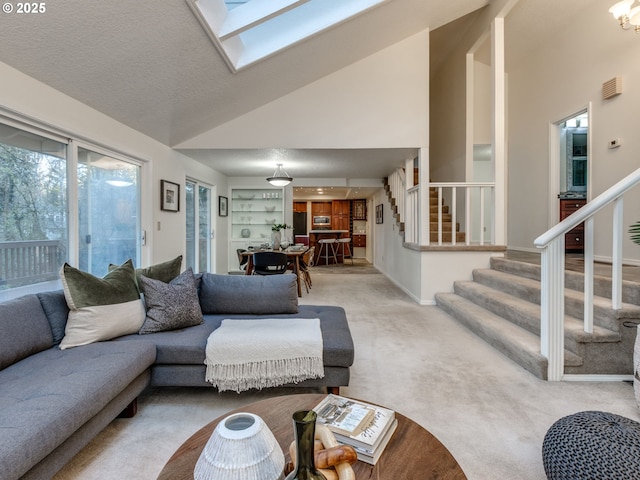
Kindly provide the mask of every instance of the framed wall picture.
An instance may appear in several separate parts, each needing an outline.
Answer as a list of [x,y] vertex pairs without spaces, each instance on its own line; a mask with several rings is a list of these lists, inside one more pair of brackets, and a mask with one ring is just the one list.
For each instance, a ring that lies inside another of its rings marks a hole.
[[383,222],[383,204],[380,204],[376,206],[375,211],[376,224],[382,224]]
[[178,212],[180,204],[180,185],[175,183],[164,180],[161,180],[161,210],[167,211]]
[[219,210],[219,216],[224,217],[228,216],[228,198],[223,196],[219,196],[218,198],[219,200],[218,204]]

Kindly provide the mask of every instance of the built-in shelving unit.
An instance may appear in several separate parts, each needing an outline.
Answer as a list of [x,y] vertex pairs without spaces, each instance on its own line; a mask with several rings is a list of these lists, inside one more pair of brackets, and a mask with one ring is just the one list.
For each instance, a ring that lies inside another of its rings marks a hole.
[[231,200],[231,238],[235,240],[243,240],[269,242],[271,238],[271,228],[273,224],[283,223],[283,193],[281,189],[233,189]]
[[230,203],[230,221],[231,227],[229,257],[229,271],[234,272],[239,271],[239,261],[237,257],[237,249],[246,249],[250,246],[258,247],[262,244],[271,243],[272,225],[284,223],[284,193],[282,189],[261,188],[232,188]]

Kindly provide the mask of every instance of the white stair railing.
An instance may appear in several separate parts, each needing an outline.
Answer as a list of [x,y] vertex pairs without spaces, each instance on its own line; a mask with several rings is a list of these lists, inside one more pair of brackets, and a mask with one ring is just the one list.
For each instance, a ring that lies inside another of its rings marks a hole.
[[[429,182],[429,189],[436,189],[438,195],[437,206],[437,228],[438,236],[436,242],[431,242],[428,235],[425,244],[454,245],[458,243],[456,237],[456,226],[460,217],[463,227],[461,231],[465,233],[464,245],[484,245],[493,243],[493,227],[495,223],[493,217],[493,203],[495,188],[495,183],[487,182]],[[449,204],[451,215],[451,229],[445,232],[443,226],[443,209],[445,203]],[[451,233],[451,242],[443,242],[443,233]],[[465,208],[458,208],[459,193]],[[430,213],[430,204],[426,211]],[[429,214],[427,221],[431,223]]]
[[584,331],[589,333],[593,332],[593,293],[594,255],[593,251],[594,225],[594,215],[609,205],[613,204],[612,237],[612,290],[611,305],[614,310],[622,307],[622,248],[625,231],[623,223],[624,194],[640,183],[640,168],[604,192],[571,215],[534,240],[534,244],[541,249],[541,342],[540,351],[548,360],[547,380],[552,381],[561,381],[564,376],[564,313],[565,235],[574,228],[584,222],[585,226],[584,242],[585,246],[584,253],[585,274],[584,291]]
[[[405,189],[405,175],[403,169],[397,169],[388,179],[389,190],[398,207],[400,222],[404,222],[405,228],[404,237],[406,243],[427,246],[431,245],[446,246],[461,245],[457,241],[456,235],[457,231],[456,224],[461,223],[460,231],[465,233],[465,239],[462,245],[494,245],[494,228],[495,222],[493,217],[495,192],[495,182],[429,182],[428,189],[436,189],[438,194],[437,225],[436,229],[438,236],[436,241],[431,242],[429,231],[424,239],[420,241],[419,233],[422,220],[427,222],[427,230],[430,231],[430,201],[421,209],[420,200],[420,185],[415,186]],[[450,206],[451,220],[451,226],[445,230],[444,212],[443,208],[446,204]],[[450,241],[445,241],[445,236],[450,234]]]

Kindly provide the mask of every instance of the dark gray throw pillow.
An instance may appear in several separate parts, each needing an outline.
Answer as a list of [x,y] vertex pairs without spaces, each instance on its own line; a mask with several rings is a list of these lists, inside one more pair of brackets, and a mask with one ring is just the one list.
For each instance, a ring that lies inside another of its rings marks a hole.
[[168,283],[142,276],[140,278],[140,284],[147,310],[145,320],[138,334],[146,334],[188,327],[201,324],[203,320],[202,312],[199,303],[195,279],[192,270],[189,268]]
[[297,281],[296,275],[288,274],[266,276],[250,275],[224,275],[208,273],[203,273],[200,285],[200,304],[204,314],[253,314],[258,315],[298,313]]
[[40,301],[40,302],[50,324],[53,336],[53,345],[59,345],[65,334],[65,329],[69,312],[69,308],[66,301],[63,290],[36,293]]

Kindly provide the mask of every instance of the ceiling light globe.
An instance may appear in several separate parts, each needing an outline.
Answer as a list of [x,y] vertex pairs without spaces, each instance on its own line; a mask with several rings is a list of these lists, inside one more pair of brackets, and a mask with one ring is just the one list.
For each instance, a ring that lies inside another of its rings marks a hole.
[[640,6],[636,6],[638,7],[633,8],[628,14],[630,24],[635,26],[639,26],[640,24]]
[[267,179],[269,183],[273,185],[273,186],[282,187],[288,185],[291,181],[291,179],[287,178],[281,178],[271,177]]
[[268,177],[266,180],[271,184],[278,187],[282,187],[288,185],[293,179],[286,172],[281,164],[277,164],[277,168],[272,177]]
[[610,13],[612,13],[613,17],[619,20],[628,14],[631,8],[631,6],[635,0],[621,0],[612,6],[609,10]]

